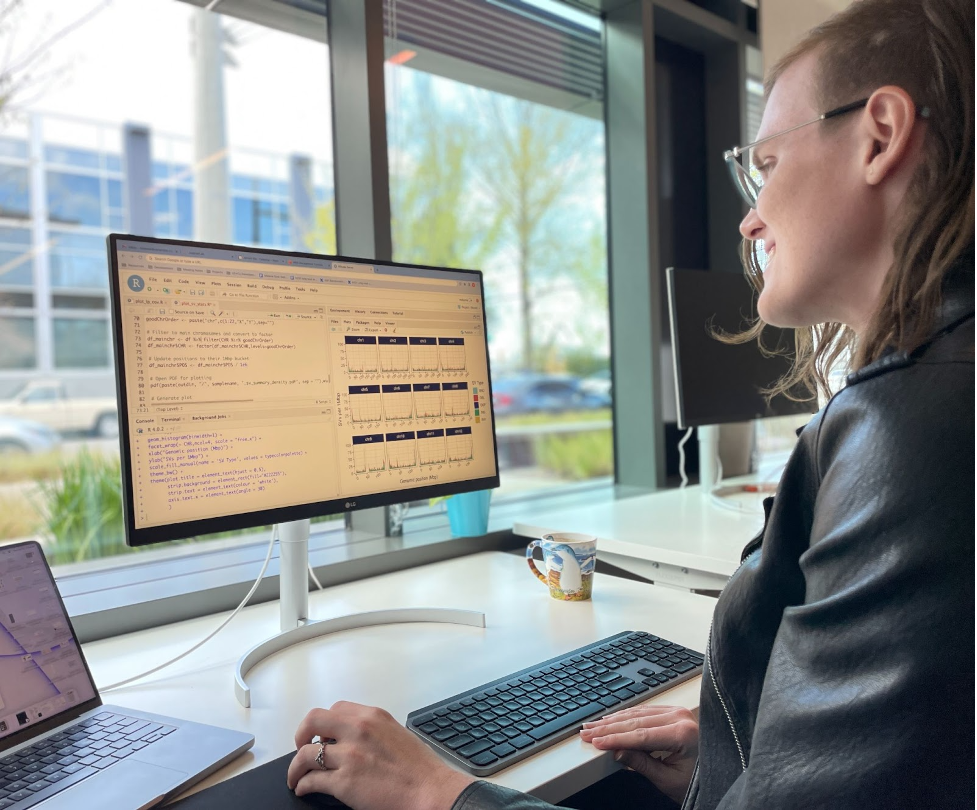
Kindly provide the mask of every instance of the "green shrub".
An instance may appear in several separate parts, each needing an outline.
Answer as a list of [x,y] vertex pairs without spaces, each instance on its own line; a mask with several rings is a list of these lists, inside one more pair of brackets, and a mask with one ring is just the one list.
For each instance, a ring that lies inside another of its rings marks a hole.
[[107,458],[84,449],[71,459],[60,463],[60,478],[39,484],[43,521],[41,532],[45,540],[45,549],[49,562],[55,565],[120,554],[128,550],[125,544],[122,509],[120,462],[118,458]]
[[541,466],[554,472],[564,479],[575,480],[584,480],[613,474],[614,470],[612,430],[607,429],[579,433],[546,435],[537,438],[535,450],[537,463]]

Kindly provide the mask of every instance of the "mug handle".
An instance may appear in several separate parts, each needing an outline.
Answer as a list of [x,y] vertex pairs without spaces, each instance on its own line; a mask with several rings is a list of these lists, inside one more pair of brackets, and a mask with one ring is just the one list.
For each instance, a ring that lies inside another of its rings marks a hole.
[[534,539],[528,545],[526,551],[526,558],[530,571],[545,585],[549,585],[547,577],[541,573],[533,556],[533,550],[542,544],[542,539]]

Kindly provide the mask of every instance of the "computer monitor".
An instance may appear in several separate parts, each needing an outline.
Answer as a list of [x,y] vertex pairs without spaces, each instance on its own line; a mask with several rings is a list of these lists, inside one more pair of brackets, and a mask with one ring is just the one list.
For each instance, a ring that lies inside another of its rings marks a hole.
[[749,327],[756,319],[757,293],[742,273],[667,269],[667,283],[673,357],[675,369],[677,416],[680,428],[746,421],[758,418],[815,412],[818,400],[806,392],[801,402],[780,394],[768,400],[763,393],[789,370],[794,347],[794,330],[766,327],[763,334],[764,345],[787,351],[787,355],[765,356],[754,341],[731,345],[716,339],[715,331],[737,334]]
[[118,388],[126,543],[132,546],[496,487],[499,483],[481,272],[114,234],[108,237],[115,360]]

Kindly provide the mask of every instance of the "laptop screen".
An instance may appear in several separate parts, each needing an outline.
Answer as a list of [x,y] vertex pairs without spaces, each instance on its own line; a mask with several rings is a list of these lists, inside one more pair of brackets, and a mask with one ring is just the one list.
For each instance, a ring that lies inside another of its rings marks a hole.
[[50,719],[79,707],[97,696],[94,686],[52,576],[38,544],[31,542],[0,548],[0,746],[7,737],[39,725],[50,727]]

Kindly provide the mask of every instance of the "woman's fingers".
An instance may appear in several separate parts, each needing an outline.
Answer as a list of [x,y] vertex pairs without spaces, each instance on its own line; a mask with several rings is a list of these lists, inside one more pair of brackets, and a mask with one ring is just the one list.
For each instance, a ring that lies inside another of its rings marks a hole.
[[686,713],[691,716],[690,712],[682,707],[659,705],[638,705],[609,714],[597,720],[582,724],[585,728],[616,720],[638,716],[659,716],[680,713]]
[[[315,761],[319,753],[319,745],[316,743],[304,745],[298,749],[289,766],[287,774],[287,784],[290,789],[294,789],[306,774],[315,771],[323,771]],[[326,765],[325,751],[323,761]]]
[[311,710],[301,722],[297,729],[294,740],[297,749],[311,742],[313,738],[317,736],[323,739],[339,739],[341,735],[345,735],[351,729],[351,718],[355,717],[364,707],[354,704],[342,701],[336,703],[329,709],[316,708]]
[[334,786],[335,776],[335,772],[317,770],[319,771],[310,771],[303,775],[296,785],[292,788],[297,796],[303,796],[314,793],[323,793],[332,795],[337,791]]
[[595,747],[603,750],[618,749],[626,749],[644,752],[663,751],[676,751],[682,747],[683,743],[674,730],[667,727],[651,728],[640,727],[632,730],[620,732],[614,732],[592,738],[591,742]]
[[620,733],[641,728],[667,727],[687,722],[694,722],[689,714],[683,710],[668,711],[651,713],[645,712],[617,713],[597,721],[586,723],[580,732],[583,739],[587,740],[613,733]]

